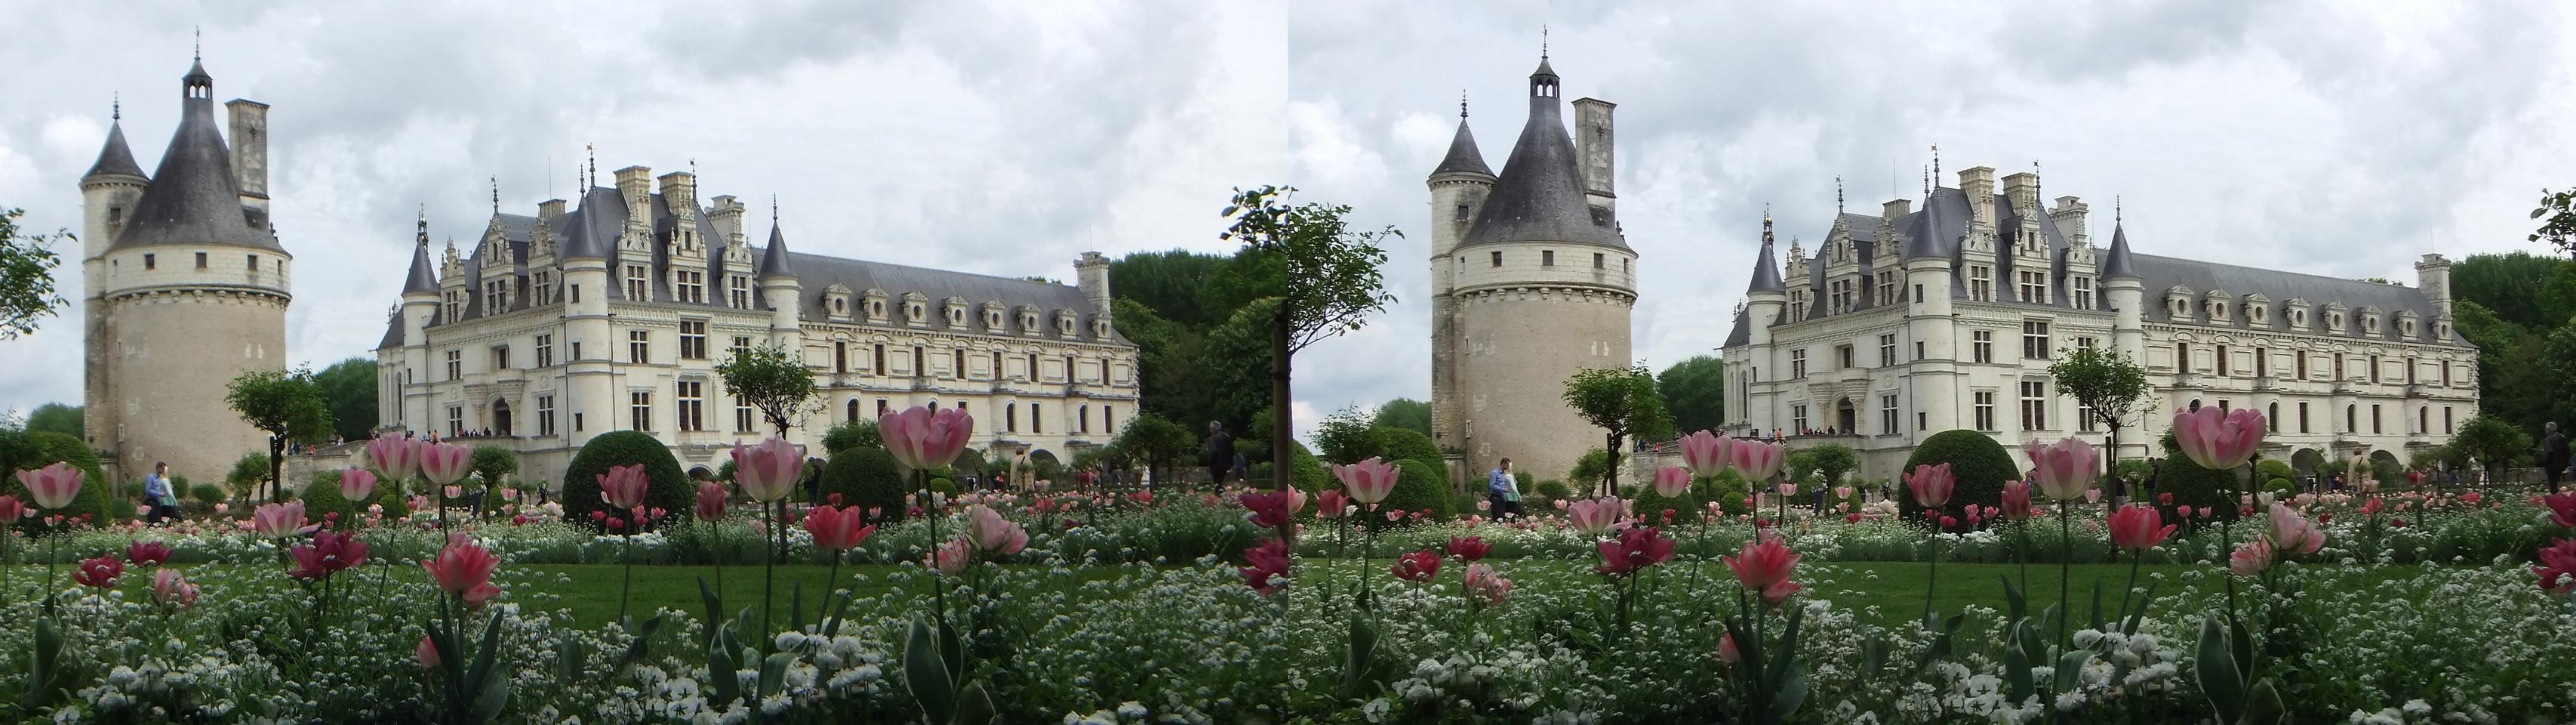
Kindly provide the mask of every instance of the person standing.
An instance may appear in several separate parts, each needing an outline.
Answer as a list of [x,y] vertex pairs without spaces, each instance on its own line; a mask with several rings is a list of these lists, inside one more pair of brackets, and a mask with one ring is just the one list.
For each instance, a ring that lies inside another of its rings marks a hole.
[[152,473],[144,481],[143,494],[147,508],[147,523],[158,524],[178,517],[177,499],[172,491],[172,484],[168,477],[168,467],[166,462],[157,462]]
[[1026,449],[1022,449],[1014,454],[1004,485],[1012,490],[1026,490],[1030,484],[1029,477],[1033,472],[1033,465]]
[[2546,477],[2549,493],[2554,494],[2560,493],[2562,479],[2570,466],[2570,448],[2566,436],[2560,432],[2556,422],[2544,423],[2544,436],[2541,442],[2541,465]]
[[1508,458],[1501,458],[1498,467],[1489,473],[1489,496],[1493,515],[1497,520],[1521,516],[1521,494],[1517,479],[1512,470],[1512,461]]
[[1221,421],[1211,421],[1208,425],[1208,447],[1206,463],[1213,485],[1221,488],[1226,481],[1228,472],[1233,466],[1236,456],[1234,438],[1225,430]]

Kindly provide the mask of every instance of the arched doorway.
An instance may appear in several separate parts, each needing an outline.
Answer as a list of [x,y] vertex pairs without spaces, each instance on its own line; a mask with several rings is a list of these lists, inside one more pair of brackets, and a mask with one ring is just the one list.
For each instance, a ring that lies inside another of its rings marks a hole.
[[1856,425],[1856,409],[1854,401],[1848,397],[1838,401],[1836,408],[1836,432],[1845,435],[1852,434]]
[[2302,448],[2293,453],[2290,460],[2292,467],[2301,474],[2315,475],[2326,460],[2322,452],[2314,448]]
[[495,401],[493,405],[493,424],[492,428],[495,434],[501,436],[510,436],[512,429],[512,412],[507,399]]

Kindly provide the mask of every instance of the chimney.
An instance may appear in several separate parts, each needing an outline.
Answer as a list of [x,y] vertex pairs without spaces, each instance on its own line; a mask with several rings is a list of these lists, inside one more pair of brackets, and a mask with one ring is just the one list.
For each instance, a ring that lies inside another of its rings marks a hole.
[[711,221],[718,226],[727,237],[729,246],[740,246],[746,241],[746,233],[742,226],[742,219],[747,209],[732,195],[721,195],[712,199]]
[[1572,103],[1575,113],[1575,145],[1580,182],[1591,206],[1610,207],[1614,205],[1614,157],[1613,112],[1616,104],[1593,98],[1583,98]]
[[1112,308],[1109,273],[1110,261],[1097,251],[1085,251],[1076,262],[1077,276],[1077,286],[1089,302],[1098,316],[1104,321],[1110,319]]
[[566,211],[567,201],[563,199],[558,198],[544,201],[539,206],[539,222],[549,222],[563,215]]
[[1892,225],[1897,219],[1911,213],[1911,200],[1899,198],[1885,202],[1882,211],[1882,219]]
[[2425,254],[2416,265],[2419,276],[2419,288],[2423,295],[2434,304],[2436,318],[2447,319],[2453,315],[2453,301],[2449,284],[2449,271],[2451,262],[2439,254]]
[[649,229],[652,225],[650,202],[652,180],[649,168],[641,166],[631,166],[614,171],[615,184],[628,209],[629,215],[628,224]]
[[229,111],[231,165],[236,175],[237,187],[244,207],[258,210],[264,217],[268,207],[269,197],[267,185],[267,133],[266,128],[267,104],[244,99],[235,99],[226,104]]
[[688,213],[695,203],[693,174],[686,172],[673,172],[658,177],[659,191],[669,212],[680,217],[684,220],[693,220],[694,215]]
[[2038,207],[2038,175],[2031,172],[2021,172],[2004,177],[2005,193],[2012,213],[2018,216],[2028,216],[2045,212]]
[[2070,245],[2086,245],[2089,239],[2086,222],[2086,212],[2088,207],[2075,195],[2057,197],[2050,213],[2052,221],[2057,223],[2062,230],[2066,228]]
[[1995,192],[1994,171],[1991,167],[1978,166],[1958,172],[1959,186],[1966,198],[1971,214],[1969,221],[1971,227],[1982,227],[1991,231],[1996,221],[1995,210],[1993,204]]

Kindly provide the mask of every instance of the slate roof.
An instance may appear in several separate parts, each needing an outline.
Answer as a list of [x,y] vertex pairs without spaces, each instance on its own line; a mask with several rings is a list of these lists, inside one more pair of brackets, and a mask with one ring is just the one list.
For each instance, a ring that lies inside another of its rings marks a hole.
[[[129,215],[130,222],[111,247],[117,249],[159,245],[229,245],[284,252],[262,216],[243,207],[225,141],[217,130],[211,97],[183,98],[183,117],[148,186]],[[193,67],[187,81],[212,86],[200,64]]]
[[1775,292],[1784,290],[1784,285],[1774,257],[1773,242],[1768,232],[1769,220],[1765,218],[1766,231],[1748,289],[1748,293]]
[[112,121],[109,134],[95,163],[83,176],[84,180],[106,176],[124,175],[139,178],[145,178],[130,149],[121,127],[121,120]]
[[403,295],[420,294],[436,295],[438,291],[438,284],[431,264],[426,237],[417,241],[403,290]]
[[2136,277],[2136,273],[2133,268],[2131,251],[2126,239],[2124,226],[2115,222],[2115,227],[2112,242],[2101,266],[2102,277],[2109,278]]
[[766,248],[763,251],[758,269],[760,279],[795,278],[795,267],[792,262],[780,225],[774,221]]
[[[2176,323],[2165,301],[2168,291],[2179,285],[2190,290],[2196,311],[2204,294],[2222,289],[2232,295],[2231,321],[2214,324],[2186,319],[2183,324],[2397,342],[2467,345],[2455,329],[2448,340],[2433,337],[2434,304],[2419,288],[2136,253],[2131,259],[2144,285],[2144,319],[2154,322]],[[2265,325],[2248,322],[2242,310],[2247,294],[2259,293],[2268,298]],[[2324,307],[2337,301],[2348,307],[2345,331],[2339,334],[2328,331]],[[2292,326],[2286,313],[2290,299],[2301,298],[2311,306],[2305,326]],[[2384,316],[2377,334],[2364,332],[2359,313],[2366,306],[2377,307]],[[2395,318],[2400,311],[2414,311],[2420,319],[2415,336],[2400,335]]]
[[[1532,241],[1566,242],[1629,249],[1620,236],[1615,218],[1607,214],[1596,215],[1581,187],[1574,148],[1561,117],[1559,96],[1531,95],[1529,117],[1495,185],[1459,247],[1493,243]],[[1543,61],[1533,80],[1554,75]]]
[[1474,139],[1463,113],[1452,143],[1440,165],[1432,172],[1435,176],[1447,173],[1471,173],[1490,177],[1494,174],[1487,165]]

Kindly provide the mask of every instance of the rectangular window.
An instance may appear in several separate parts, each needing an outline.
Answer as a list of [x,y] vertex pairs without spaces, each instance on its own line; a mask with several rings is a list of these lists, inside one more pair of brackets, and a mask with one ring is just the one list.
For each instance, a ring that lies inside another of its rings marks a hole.
[[452,406],[447,409],[448,415],[448,436],[453,437],[461,436],[464,428],[464,408],[460,406]]
[[2379,355],[2373,354],[2366,357],[2368,367],[2365,373],[2365,379],[2370,382],[2375,383],[2379,382],[2381,374],[2381,360]]
[[1550,267],[1554,266],[1555,254],[1553,250],[1542,250],[1542,267]]
[[2079,432],[2098,432],[2098,424],[2093,408],[2079,400],[2077,420],[2077,428]]
[[1460,204],[1456,206],[1454,213],[1453,221],[1458,222],[1465,222],[1470,221],[1470,206],[1466,204]]
[[1031,427],[1031,433],[1036,434],[1043,433],[1042,427],[1041,404],[1033,402],[1029,405],[1031,413],[1030,419]]
[[1991,301],[1993,297],[1993,268],[1985,265],[1970,265],[1968,292],[1972,301],[1985,302]]
[[647,391],[630,391],[630,416],[631,430],[651,430],[651,393]]
[[507,296],[509,281],[505,279],[491,281],[486,284],[484,306],[487,315],[498,314],[508,311]]
[[1898,396],[1893,394],[1880,395],[1882,415],[1881,435],[1896,435],[1899,431],[1899,413],[1897,404]]
[[451,381],[461,379],[462,372],[461,357],[461,350],[452,349],[445,352],[445,358],[447,375],[446,379]]
[[530,304],[535,305],[547,304],[553,302],[553,272],[539,271],[534,274],[535,286],[535,295]]
[[873,365],[871,369],[874,374],[881,376],[889,375],[884,343],[872,344],[872,361]]
[[2379,434],[2383,432],[2382,425],[2382,406],[2379,404],[2373,404],[2372,409],[2372,433]]
[[1996,431],[1995,420],[1995,393],[1991,391],[1975,391],[1974,396],[1974,424],[1979,431]]
[[680,431],[701,431],[705,429],[703,421],[703,381],[677,381],[675,391],[677,424]]
[[2298,424],[2299,432],[2303,433],[2307,433],[2311,431],[2310,417],[2310,404],[2307,402],[2301,402],[2297,404],[2298,416]]
[[1917,426],[1916,430],[1919,432],[1928,430],[1928,412],[1924,412],[1918,411],[1917,416]]
[[757,420],[755,410],[744,396],[734,396],[734,402],[735,432],[753,432]]
[[1102,407],[1102,419],[1104,432],[1115,434],[1118,430],[1114,423],[1113,410],[1111,405],[1105,404]]
[[728,299],[730,306],[736,309],[751,309],[750,299],[749,282],[747,277],[740,275],[730,275],[728,281]]
[[1791,434],[1799,434],[1808,428],[1808,406],[1803,404],[1792,405],[1792,419]]
[[649,356],[649,332],[644,330],[630,330],[629,341],[630,364],[644,364],[648,362]]
[[927,373],[925,350],[920,346],[915,346],[912,351],[911,375],[916,378],[925,377]]
[[155,255],[147,253],[143,255],[144,267],[148,270],[156,269],[155,262]]
[[704,303],[704,272],[689,270],[682,270],[674,273],[675,297],[681,302]]
[[2444,387],[2452,387],[2453,381],[2451,367],[2447,361],[2439,363],[2441,370],[2441,385]]
[[2070,299],[2074,308],[2080,310],[2095,310],[2095,303],[2091,278],[2087,276],[2073,276],[2071,280]]
[[1876,303],[1880,305],[1893,305],[1902,302],[1897,298],[1896,285],[1893,274],[1883,274],[1878,276],[1876,290]]
[[2076,338],[2076,343],[2075,347],[2078,349],[2093,349],[2098,343],[2097,338],[2088,336],[2080,336]]
[[1005,417],[1003,429],[1006,432],[1016,432],[1017,415],[1016,417],[1017,403],[1005,405]]
[[997,351],[992,353],[990,374],[991,378],[997,381],[1003,379],[1004,369],[1003,360],[1001,352]]
[[728,359],[738,358],[745,352],[752,348],[751,338],[747,336],[735,336],[728,352]]
[[881,418],[891,410],[888,399],[881,398],[876,400],[876,415]]
[[209,268],[208,259],[208,253],[204,252],[195,252],[196,269],[205,269]]
[[2406,384],[2412,385],[2417,383],[2417,366],[2416,361],[2410,359],[2402,361],[2405,369],[2404,379]]
[[493,370],[498,371],[511,369],[509,350],[508,346],[497,346],[492,348]]
[[952,379],[964,379],[966,367],[966,354],[963,348],[953,350],[952,368],[948,377]]
[[2017,271],[2018,301],[2045,304],[2049,301],[2045,273],[2036,271]]
[[2176,342],[2175,347],[2176,352],[2175,365],[2177,372],[2188,373],[2195,370],[2190,352],[2190,345],[2186,342]]
[[2300,380],[2308,380],[2309,373],[2308,356],[2306,350],[2295,350],[2294,355],[2295,377]]
[[2022,431],[2040,431],[2047,430],[2047,412],[2048,402],[2045,396],[2045,381],[2022,381],[2020,385],[2021,403]]
[[679,323],[680,335],[680,354],[683,359],[706,359],[708,351],[707,336],[707,320],[683,320]]
[[2356,411],[2358,406],[2348,404],[2346,425],[2343,432],[2357,433],[2358,431]]
[[254,254],[246,255],[246,269],[254,273],[258,271],[258,255]]
[[1925,359],[1926,344],[1922,341],[1916,341],[1913,348],[1914,360],[1920,360]]
[[1972,332],[1972,360],[1976,363],[1993,363],[1993,332],[1988,330],[1977,330]]
[[1498,267],[1502,266],[1502,252],[1498,251],[1494,251],[1490,253],[1491,267]]
[[554,395],[541,395],[536,398],[538,435],[543,436],[551,436],[555,434],[555,414]]
[[1919,304],[1924,302],[1924,287],[1921,285],[1913,285],[1913,302]]
[[2268,377],[2268,350],[2259,347],[2254,350],[2254,357],[2255,377],[2260,378]]
[[848,369],[848,343],[844,341],[834,341],[834,372],[839,373],[846,373]]
[[1849,369],[1855,367],[1852,345],[1841,345],[1836,348],[1838,366],[1837,369]]
[[1089,406],[1086,404],[1079,407],[1078,412],[1078,432],[1083,433],[1090,433],[1090,425]]
[[573,340],[570,344],[568,361],[578,361],[582,360],[580,342]]
[[2230,352],[2229,345],[2215,345],[2215,365],[2217,375],[2224,377],[2230,375]]
[[2023,325],[2024,359],[2048,359],[2051,353],[2048,321],[2026,320]]
[[649,300],[648,291],[648,267],[641,265],[628,265],[626,269],[626,298],[631,301],[644,301]]
[[1892,333],[1879,335],[1879,365],[1883,367],[1896,365],[1896,336]]
[[569,293],[569,301],[573,303],[577,303],[581,302],[581,292],[580,285],[570,285],[568,289]]
[[1593,259],[1593,268],[1598,269],[1606,269],[1606,255],[1602,253],[1595,253]]
[[2334,354],[2333,363],[2333,379],[2338,381],[2347,379],[2345,363],[2345,356],[2339,352]]
[[2445,405],[2444,410],[2445,434],[2448,435],[2454,433],[2453,420],[2453,408]]
[[2417,426],[2409,433],[2422,434],[2429,432],[2429,408],[2419,406]]
[[1038,356],[1033,353],[1027,356],[1026,362],[1028,375],[1027,379],[1033,382],[1039,381],[1040,372],[1040,368]]
[[584,414],[578,412],[572,413],[573,429],[574,432],[580,432],[584,430]]
[[1792,379],[1803,379],[1806,374],[1806,351],[1802,349],[1791,350]]

